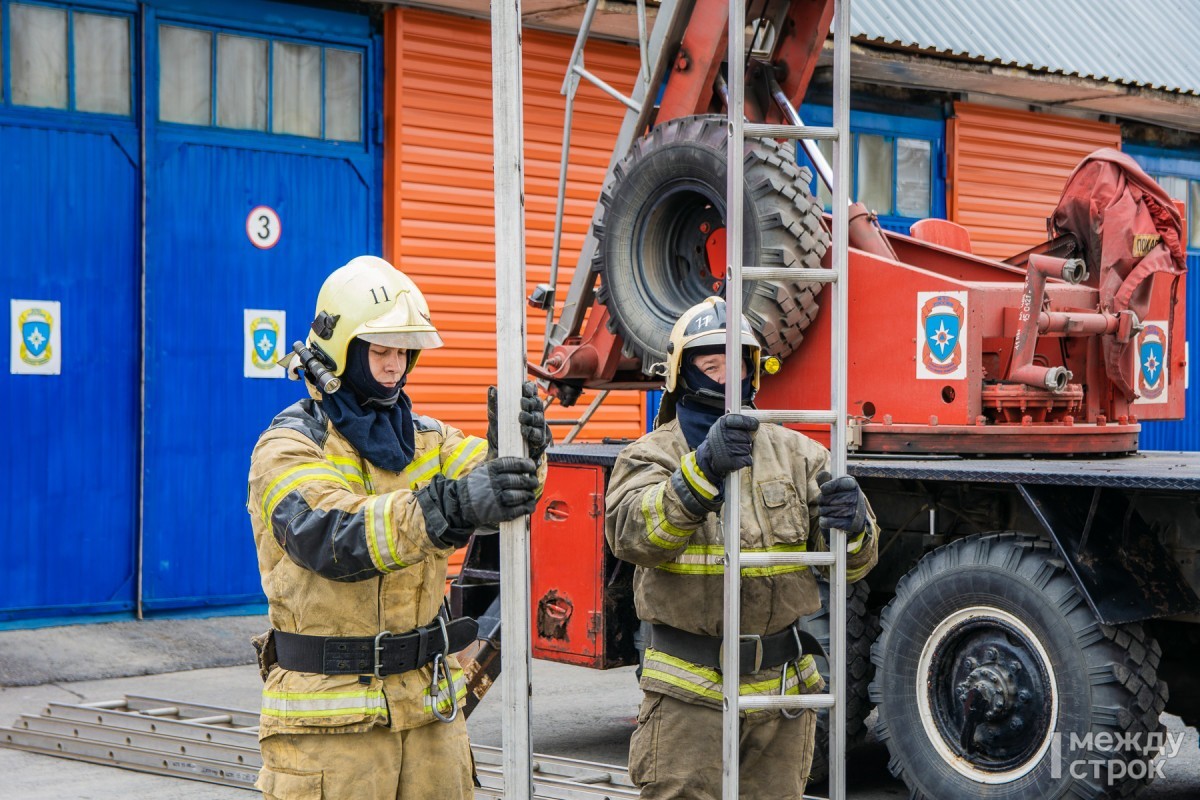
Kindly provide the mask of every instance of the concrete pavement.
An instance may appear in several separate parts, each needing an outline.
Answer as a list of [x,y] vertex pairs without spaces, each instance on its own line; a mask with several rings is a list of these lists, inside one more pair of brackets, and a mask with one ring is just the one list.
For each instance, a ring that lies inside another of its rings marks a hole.
[[[264,617],[232,617],[197,620],[161,620],[0,632],[0,684],[0,720],[0,726],[9,726],[22,714],[38,714],[48,702],[81,703],[117,699],[127,694],[141,694],[184,702],[257,710],[261,683],[252,659],[248,636],[265,628]],[[633,730],[640,695],[631,668],[597,671],[541,661],[533,661],[533,735],[535,752],[621,765],[626,765],[628,739]],[[0,748],[0,800],[122,800],[138,797],[172,800],[243,800],[257,796],[249,791],[182,779],[152,775]],[[1141,796],[1147,800],[1179,800],[1200,797],[1200,750],[1195,729],[1184,729],[1177,717],[1167,717],[1167,729],[1185,734],[1181,756],[1166,764],[1166,777]],[[909,795],[907,789],[888,775],[886,748],[873,743],[855,754],[854,768],[849,771],[850,795],[855,800],[891,800]],[[474,743],[501,746],[501,699],[498,685],[468,721]],[[179,663],[204,665],[198,669],[181,669]]]

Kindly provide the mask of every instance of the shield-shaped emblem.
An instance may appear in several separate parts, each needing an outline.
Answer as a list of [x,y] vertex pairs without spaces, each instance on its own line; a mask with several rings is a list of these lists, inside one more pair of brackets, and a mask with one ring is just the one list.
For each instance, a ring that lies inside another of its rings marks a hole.
[[28,319],[22,325],[22,336],[25,348],[32,357],[39,358],[43,356],[50,342],[51,331],[49,322],[43,319]]
[[278,334],[276,328],[263,326],[256,329],[254,333],[254,345],[258,358],[264,362],[271,362],[276,351],[278,340]]
[[953,354],[959,338],[959,319],[957,315],[950,313],[936,313],[928,316],[925,320],[925,334],[929,350],[934,360],[940,362],[945,362]]
[[1158,340],[1144,340],[1139,351],[1139,362],[1144,383],[1148,388],[1156,385],[1161,377],[1164,356],[1163,343]]

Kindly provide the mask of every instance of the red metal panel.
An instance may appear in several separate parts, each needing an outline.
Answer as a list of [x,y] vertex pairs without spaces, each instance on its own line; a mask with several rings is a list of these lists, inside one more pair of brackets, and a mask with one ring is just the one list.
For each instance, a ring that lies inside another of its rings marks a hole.
[[531,524],[531,608],[533,655],[537,658],[602,668],[606,662],[604,588],[605,544],[603,529],[604,468],[597,465],[575,465],[551,464],[543,496]]

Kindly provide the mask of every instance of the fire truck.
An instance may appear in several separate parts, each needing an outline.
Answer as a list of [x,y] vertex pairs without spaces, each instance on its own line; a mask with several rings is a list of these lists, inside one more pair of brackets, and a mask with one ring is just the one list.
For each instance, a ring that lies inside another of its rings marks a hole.
[[[906,235],[881,230],[868,207],[850,207],[847,343],[848,467],[871,501],[881,528],[879,564],[848,599],[847,735],[850,745],[866,740],[872,709],[874,735],[890,750],[890,769],[921,799],[1133,796],[1151,781],[1163,742],[1163,711],[1200,723],[1200,693],[1193,689],[1200,649],[1200,454],[1139,451],[1142,422],[1183,418],[1186,358],[1182,227],[1178,208],[1132,161],[1111,150],[1086,158],[1067,184],[1044,243],[1002,261],[972,255],[966,230],[946,220],[923,220]],[[725,277],[726,42],[727,0],[663,2],[580,262],[564,298],[553,284],[538,288],[530,304],[560,311],[548,333],[544,359],[529,366],[551,397],[565,407],[608,392],[659,389],[669,330],[684,309],[722,290]],[[603,538],[606,479],[623,443],[567,443],[552,448],[546,490],[531,524],[533,656],[598,669],[637,664],[642,635],[632,602],[632,566],[614,559]],[[812,195],[810,165],[822,169],[816,149],[764,138],[746,140],[743,218],[745,263],[799,271],[829,267],[830,217]],[[829,315],[820,312],[824,284],[786,276],[747,285],[743,309],[778,371],[763,377],[759,408],[829,408]],[[794,124],[830,27],[832,0],[768,0],[751,4],[746,22],[745,113],[748,123]],[[477,536],[451,593],[455,612],[480,617],[484,639],[468,664],[474,705],[497,673],[499,548],[496,537]],[[828,613],[805,620],[816,638],[828,640]],[[796,424],[801,432],[828,444],[828,427]],[[818,744],[814,778],[822,774],[825,748]],[[1076,761],[1104,768],[1068,769]]]

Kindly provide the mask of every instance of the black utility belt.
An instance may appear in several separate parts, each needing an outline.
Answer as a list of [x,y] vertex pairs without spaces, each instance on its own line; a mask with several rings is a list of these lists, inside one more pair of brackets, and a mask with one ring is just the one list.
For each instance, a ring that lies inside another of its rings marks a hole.
[[[740,674],[747,675],[796,661],[803,655],[826,657],[824,649],[812,635],[802,629],[797,621],[779,632],[768,635],[744,635],[739,638]],[[700,635],[662,624],[651,624],[650,647],[677,658],[696,664],[720,670],[722,666],[723,638]]]
[[473,618],[463,617],[445,623],[439,618],[430,624],[402,634],[394,634],[384,631],[373,637],[327,637],[274,631],[277,664],[287,670],[330,675],[372,675],[379,677],[412,671],[433,662],[437,657],[462,650],[476,639],[478,624]]

